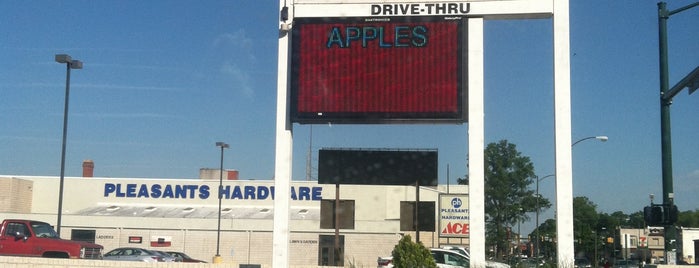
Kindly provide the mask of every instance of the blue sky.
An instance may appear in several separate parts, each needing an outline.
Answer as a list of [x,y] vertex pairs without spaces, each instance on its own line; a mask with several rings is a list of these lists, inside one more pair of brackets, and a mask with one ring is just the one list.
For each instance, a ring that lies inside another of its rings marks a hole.
[[[225,141],[232,147],[225,152],[224,168],[240,170],[241,179],[268,180],[274,177],[274,160],[278,27],[278,1],[0,1],[0,66],[0,174],[50,176],[59,176],[65,76],[65,66],[54,62],[54,54],[66,53],[84,62],[84,69],[72,71],[66,166],[66,176],[80,176],[82,160],[91,159],[96,163],[95,176],[127,178],[197,178],[200,167],[218,168],[220,152],[214,142]],[[604,212],[623,211],[627,213],[638,211],[649,202],[649,193],[661,198],[657,1],[610,0],[571,1],[572,140],[598,135],[610,136],[606,143],[590,140],[573,147],[574,195],[588,197]],[[507,139],[532,160],[540,177],[554,172],[552,57],[552,21],[546,19],[493,21],[485,22],[485,59],[486,143]],[[399,148],[438,148],[441,183],[447,183],[447,166],[451,183],[466,173],[468,124],[456,125],[313,125],[312,146],[314,167],[319,147]],[[675,97],[672,112],[674,189],[679,210],[695,210],[699,203],[699,152],[698,95],[687,95],[686,90]],[[670,86],[675,84],[699,64],[698,7],[672,16],[668,23],[669,39]],[[305,180],[311,126],[294,124],[294,180]],[[541,193],[551,200],[555,199],[553,177],[541,182]],[[672,1],[667,7],[674,10],[693,1]],[[541,219],[553,216],[552,208]]]

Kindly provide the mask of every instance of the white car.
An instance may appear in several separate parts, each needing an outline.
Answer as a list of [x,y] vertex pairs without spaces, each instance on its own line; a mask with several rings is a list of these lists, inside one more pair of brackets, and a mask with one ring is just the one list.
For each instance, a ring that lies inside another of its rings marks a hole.
[[[470,255],[469,251],[465,248],[460,246],[444,246],[441,248],[458,252],[470,259]],[[488,260],[486,260],[486,268],[510,268],[510,265],[504,263]]]
[[[469,258],[466,256],[456,251],[445,249],[441,249],[437,248],[435,249],[430,249],[431,254],[435,260],[435,262],[439,268],[458,268],[469,267]],[[377,261],[378,265],[378,268],[389,268],[393,267],[392,261],[392,257],[379,257]]]

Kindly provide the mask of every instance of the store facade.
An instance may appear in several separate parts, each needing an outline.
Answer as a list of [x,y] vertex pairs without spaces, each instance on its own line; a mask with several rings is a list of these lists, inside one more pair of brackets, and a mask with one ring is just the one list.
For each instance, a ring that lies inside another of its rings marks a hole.
[[[218,179],[172,179],[69,177],[64,179],[64,186],[61,234],[62,238],[93,241],[104,246],[106,251],[119,247],[137,247],[184,252],[195,258],[211,261],[217,250],[219,208]],[[374,266],[378,256],[388,256],[402,235],[416,236],[415,231],[401,231],[401,202],[415,201],[416,191],[414,186],[334,185],[322,185],[315,182],[295,181],[291,184],[290,231],[290,265],[325,265],[333,258],[336,234],[334,228],[321,228],[321,203],[334,200],[337,193],[341,199],[353,202],[353,228],[340,230],[338,234],[344,265]],[[274,201],[274,181],[240,180],[222,180],[219,251],[225,263],[270,265],[272,261],[272,240]],[[59,178],[34,176],[0,176],[0,188],[10,190],[0,193],[0,218],[26,218],[56,224],[59,193]],[[435,232],[420,232],[420,241],[428,247],[437,247],[447,244],[467,245],[468,241],[467,231],[456,239],[443,237],[440,233],[454,230],[439,230],[439,197],[449,191],[450,195],[468,193],[468,186],[454,185],[453,186],[420,187],[420,202],[435,202]],[[468,230],[466,224],[459,230]]]

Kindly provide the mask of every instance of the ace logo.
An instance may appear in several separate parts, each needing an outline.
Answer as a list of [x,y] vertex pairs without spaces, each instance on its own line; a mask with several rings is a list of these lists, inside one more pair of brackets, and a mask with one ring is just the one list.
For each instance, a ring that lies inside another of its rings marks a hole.
[[443,234],[458,234],[465,235],[469,234],[469,226],[468,224],[456,223],[450,223],[440,232]]

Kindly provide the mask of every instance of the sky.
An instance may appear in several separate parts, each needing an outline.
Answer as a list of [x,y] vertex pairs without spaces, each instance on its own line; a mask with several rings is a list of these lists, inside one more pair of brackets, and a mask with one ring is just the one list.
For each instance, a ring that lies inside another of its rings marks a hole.
[[[279,12],[277,1],[77,1],[30,1],[8,0],[0,2],[0,128],[0,175],[59,176],[60,170],[66,67],[54,61],[54,55],[66,53],[83,62],[83,69],[71,71],[65,176],[81,176],[83,159],[95,161],[95,177],[197,179],[201,168],[219,168],[220,149],[214,145],[219,140],[231,145],[224,153],[224,169],[239,169],[241,179],[269,180],[274,178],[274,166]],[[570,1],[572,142],[589,136],[606,135],[609,141],[586,140],[573,147],[573,196],[587,196],[601,212],[637,212],[650,203],[649,196],[654,194],[656,203],[662,201],[661,166],[657,2],[632,0]],[[515,144],[523,156],[529,157],[539,178],[554,173],[554,159],[552,19],[488,20],[484,24],[485,70],[485,144],[505,139]],[[305,180],[309,148],[311,153],[311,179],[316,179],[318,149],[326,147],[368,148],[436,148],[439,153],[439,181],[446,185],[467,174],[468,124],[430,125],[293,125],[293,180]],[[675,201],[681,211],[699,209],[699,123],[699,95],[687,95],[686,89],[675,97],[671,107],[673,175]],[[677,83],[699,64],[698,7],[672,15],[668,23],[670,87]],[[555,177],[540,180],[540,194],[555,202]],[[667,3],[672,11],[694,2],[684,0]],[[543,211],[541,221],[553,217],[553,208]]]

